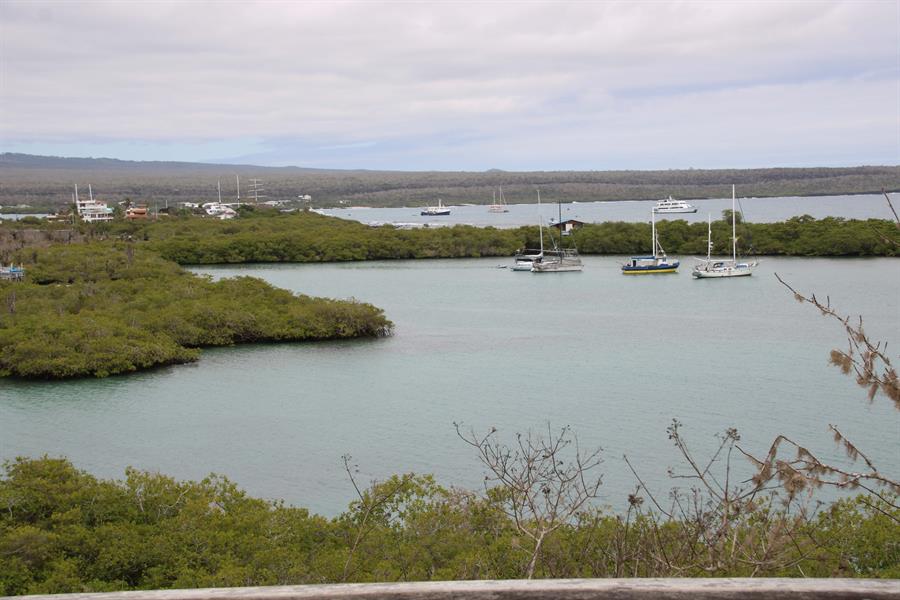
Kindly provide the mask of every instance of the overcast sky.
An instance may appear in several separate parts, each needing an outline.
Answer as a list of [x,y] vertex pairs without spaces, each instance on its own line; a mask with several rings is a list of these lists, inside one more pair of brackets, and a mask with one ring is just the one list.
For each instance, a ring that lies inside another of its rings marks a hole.
[[448,170],[631,169],[900,164],[900,4],[899,0],[676,2],[53,2],[0,0],[0,150],[52,155],[403,170]]

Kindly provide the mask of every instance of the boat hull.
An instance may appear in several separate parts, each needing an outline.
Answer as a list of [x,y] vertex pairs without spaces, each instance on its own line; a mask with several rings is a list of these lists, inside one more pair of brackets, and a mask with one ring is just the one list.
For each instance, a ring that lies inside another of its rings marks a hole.
[[572,272],[579,272],[583,271],[583,265],[566,265],[549,267],[545,264],[539,265],[535,265],[530,272],[537,273],[549,273]]
[[622,273],[627,275],[648,274],[671,273],[676,273],[679,265],[674,265],[641,267],[623,266],[622,269]]
[[448,209],[446,210],[439,210],[433,211],[425,210],[421,211],[420,216],[446,216],[450,215],[450,210]]
[[664,209],[654,208],[653,212],[657,214],[677,214],[696,213],[698,208],[688,209]]
[[532,269],[533,273],[573,272],[579,272],[583,270],[583,264],[579,258],[575,258],[567,257],[560,260],[549,260],[545,257],[541,262],[534,262]]
[[715,271],[700,271],[696,270],[692,272],[693,277],[698,279],[709,278],[722,278],[733,277],[750,276],[752,275],[752,271],[748,269],[739,269],[735,270]]

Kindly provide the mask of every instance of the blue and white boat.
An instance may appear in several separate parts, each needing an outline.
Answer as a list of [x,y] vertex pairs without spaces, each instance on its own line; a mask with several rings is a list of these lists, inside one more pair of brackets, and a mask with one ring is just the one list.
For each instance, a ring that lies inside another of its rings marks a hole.
[[427,207],[420,212],[421,216],[445,216],[450,215],[450,208],[443,206],[441,199],[439,197],[437,206],[431,206]]
[[629,262],[623,265],[621,269],[623,274],[642,274],[675,273],[680,263],[678,260],[669,260],[659,241],[655,226],[655,211],[651,211],[651,226],[653,254],[646,256],[635,256],[631,257]]

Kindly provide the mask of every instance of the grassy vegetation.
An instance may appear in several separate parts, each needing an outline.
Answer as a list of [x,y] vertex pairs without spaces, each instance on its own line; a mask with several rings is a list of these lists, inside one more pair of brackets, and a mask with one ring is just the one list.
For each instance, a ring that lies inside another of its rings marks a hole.
[[256,342],[275,342],[370,337],[385,335],[392,325],[378,308],[362,303],[313,298],[278,289],[261,280],[247,277],[217,281],[194,275],[161,258],[145,246],[112,242],[57,246],[29,250],[25,259],[28,275],[25,283],[0,282],[0,376],[55,378],[113,375],[156,366],[197,360],[200,347]]
[[[212,476],[199,482],[181,482],[157,473],[128,470],[123,481],[97,479],[62,459],[11,460],[0,480],[0,594],[46,593],[349,582],[519,578],[529,560],[528,544],[504,510],[500,490],[481,495],[440,486],[431,477],[402,475],[374,485],[337,517],[329,519],[280,503],[251,498],[225,477]],[[708,566],[696,534],[709,526],[701,522],[676,521],[660,524],[645,514],[617,515],[587,506],[572,522],[548,536],[535,571],[535,577],[720,576],[900,577],[897,509],[873,496],[838,502],[800,524],[785,511],[761,499],[752,515],[735,515],[733,533]],[[771,559],[761,568],[743,557],[729,558],[729,549],[762,545]],[[668,553],[658,561],[657,551]]]
[[511,172],[494,170],[482,172],[420,172],[346,171],[162,162],[135,162],[104,159],[67,159],[2,153],[0,157],[0,176],[5,184],[0,189],[0,205],[9,206],[23,203],[51,210],[69,202],[73,183],[92,184],[96,197],[112,203],[129,199],[152,206],[183,201],[216,201],[217,183],[221,179],[223,198],[236,199],[235,174],[244,180],[256,176],[264,180],[267,199],[296,200],[299,194],[310,194],[316,208],[342,205],[389,206],[421,206],[431,204],[440,196],[447,203],[488,203],[495,188],[502,185],[509,203],[528,203],[536,201],[535,186],[539,186],[546,200],[577,201],[660,199],[669,195],[681,198],[729,197],[731,184],[739,184],[741,195],[761,197],[876,193],[900,190],[900,166],[877,166],[834,168],[701,169],[653,171],[577,171]]

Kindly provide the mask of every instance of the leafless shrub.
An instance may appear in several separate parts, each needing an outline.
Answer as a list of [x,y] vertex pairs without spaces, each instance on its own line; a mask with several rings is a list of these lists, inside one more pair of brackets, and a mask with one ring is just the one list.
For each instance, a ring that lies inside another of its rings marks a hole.
[[[878,497],[892,507],[897,508],[890,495],[900,493],[900,480],[895,476],[889,476],[881,472],[866,454],[834,425],[829,424],[834,440],[845,452],[852,464],[862,463],[860,470],[847,469],[823,461],[802,445],[785,435],[780,435],[774,440],[765,457],[760,458],[740,449],[753,463],[757,470],[753,480],[759,486],[775,481],[792,497],[801,491],[830,486],[841,489],[865,491]],[[775,274],[778,281],[792,292],[797,301],[815,306],[823,316],[836,320],[844,329],[848,342],[847,350],[833,349],[828,360],[845,374],[855,376],[857,384],[865,389],[870,403],[879,395],[885,395],[900,411],[900,381],[887,353],[887,344],[870,338],[864,331],[862,316],[855,320],[839,314],[832,306],[828,297],[824,303],[818,300],[815,295],[808,297],[800,293]],[[785,458],[782,451],[788,451],[789,457]]]
[[[775,487],[756,479],[735,481],[732,462],[741,435],[731,427],[718,436],[718,446],[707,461],[698,461],[681,432],[682,424],[674,419],[666,432],[688,468],[685,472],[669,470],[670,478],[688,481],[689,487],[673,489],[665,503],[655,497],[626,456],[625,460],[638,482],[637,490],[630,496],[625,525],[632,520],[651,530],[648,534],[635,537],[643,545],[623,554],[617,562],[633,563],[637,555],[647,564],[645,574],[656,576],[696,576],[702,574],[741,573],[749,576],[797,567],[811,556],[819,545],[809,534],[809,525],[816,512],[808,505],[791,496],[786,504],[776,503]],[[646,494],[651,502],[645,507],[641,493]]]
[[588,501],[597,497],[603,477],[591,472],[601,464],[600,449],[583,453],[569,427],[564,427],[555,434],[549,423],[545,436],[517,433],[515,446],[508,446],[498,441],[496,428],[492,428],[486,435],[478,435],[472,430],[464,434],[459,423],[453,423],[461,440],[477,449],[481,461],[491,472],[485,476],[485,485],[488,495],[498,486],[504,512],[512,519],[518,532],[532,541],[531,556],[524,573],[525,578],[532,578],[545,541],[549,535],[571,521]]

